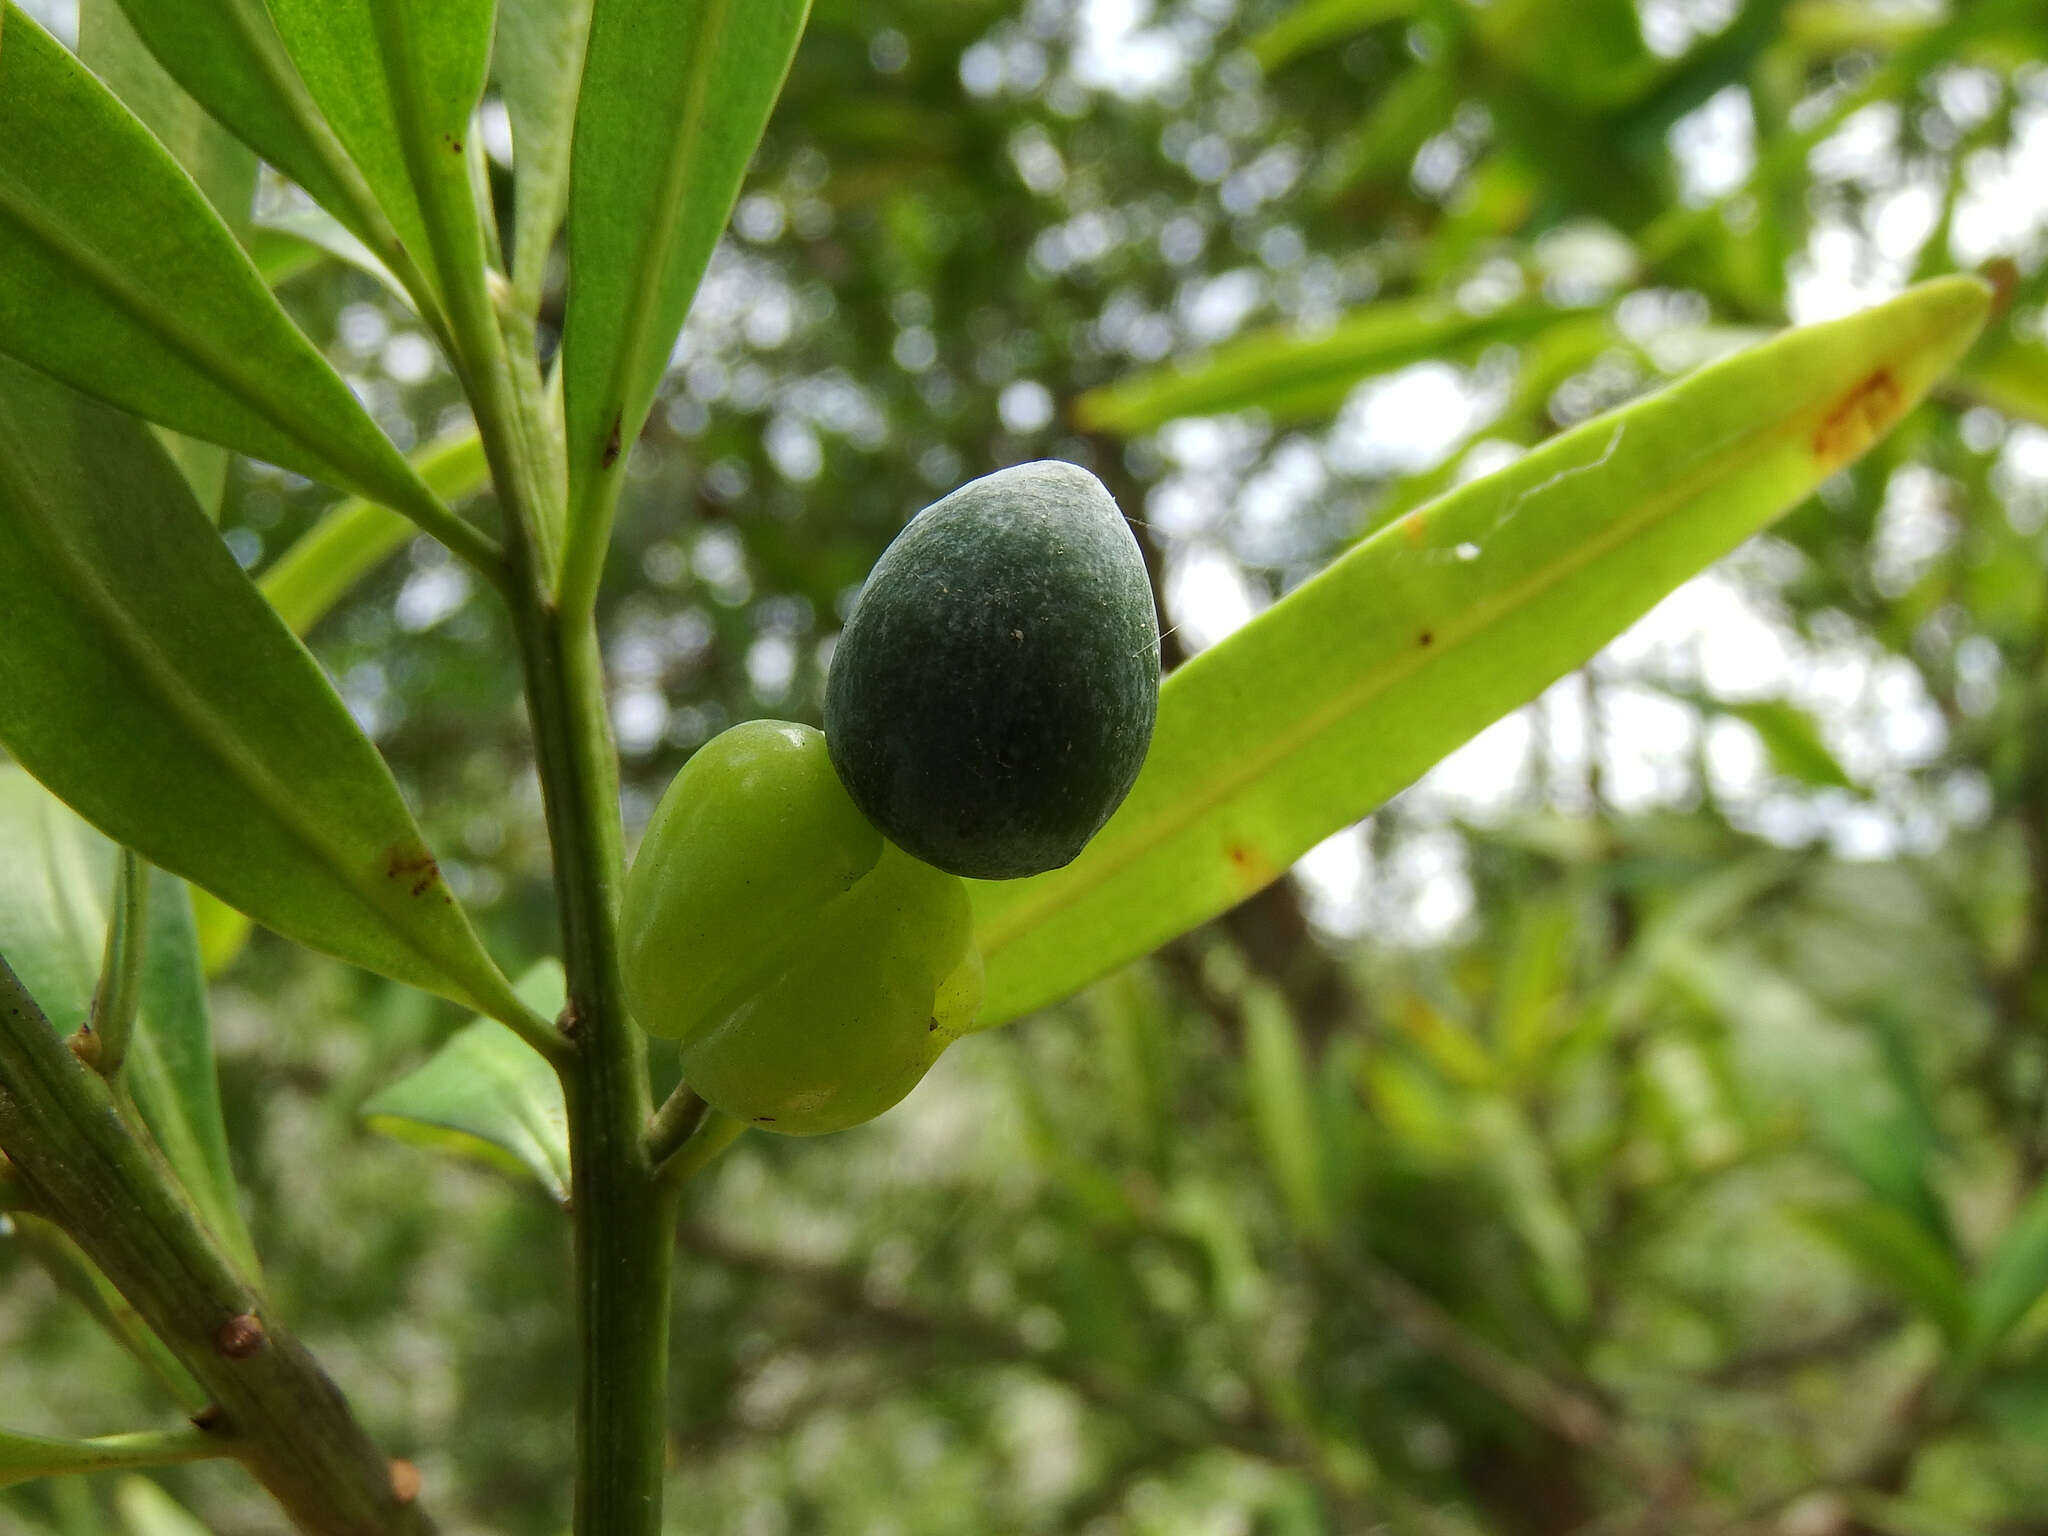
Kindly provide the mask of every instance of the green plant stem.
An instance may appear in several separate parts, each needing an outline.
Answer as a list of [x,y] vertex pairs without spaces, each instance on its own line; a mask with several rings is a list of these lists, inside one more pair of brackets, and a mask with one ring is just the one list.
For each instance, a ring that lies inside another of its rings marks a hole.
[[[171,1430],[142,1431],[74,1440],[14,1436],[0,1465],[0,1485],[44,1475],[156,1467],[232,1457],[237,1452],[233,1437],[192,1427]],[[35,1453],[47,1444],[48,1460],[39,1462]]]
[[712,1110],[702,1119],[697,1127],[659,1167],[659,1178],[678,1189],[690,1180],[750,1128],[746,1122]]
[[481,271],[475,284],[449,296],[456,357],[499,494],[514,575],[510,593],[553,858],[568,996],[562,1027],[571,1051],[552,1057],[563,1084],[568,1120],[580,1365],[576,1435],[576,1536],[659,1536],[664,1460],[667,1340],[676,1186],[657,1178],[645,1141],[652,1097],[644,1041],[625,1011],[618,961],[617,907],[624,866],[617,775],[594,611],[564,609],[555,596],[566,487],[543,381],[532,362],[529,323],[498,314]]
[[466,331],[464,340],[495,351],[496,360],[481,371],[504,388],[472,398],[498,483],[520,573],[513,607],[553,855],[568,994],[563,1026],[573,1050],[559,1065],[569,1120],[581,1378],[578,1391],[576,1529],[578,1536],[655,1536],[660,1526],[673,1187],[656,1179],[644,1138],[652,1106],[645,1047],[623,1006],[617,955],[617,906],[624,858],[617,781],[595,621],[590,614],[567,618],[554,601],[546,460],[537,461],[533,424],[544,420],[537,373],[516,376],[507,365],[502,335],[493,327],[490,338]]
[[594,622],[566,623],[537,584],[516,612],[556,871],[569,999],[564,1025],[575,1050],[561,1070],[569,1120],[581,1374],[578,1396],[576,1530],[579,1536],[654,1536],[659,1531],[674,1186],[657,1179],[644,1139],[652,1102],[644,1045],[623,1007],[617,959],[616,912],[622,855],[616,784]]
[[92,1067],[111,1083],[117,1082],[126,1058],[139,1005],[150,866],[132,850],[124,847],[118,853],[112,909],[99,977],[83,1037],[90,1047],[81,1051]]
[[646,1139],[649,1162],[659,1170],[675,1152],[694,1136],[710,1112],[710,1106],[685,1083],[679,1083],[649,1122]]
[[39,1209],[64,1230],[205,1389],[212,1405],[207,1427],[232,1437],[232,1451],[302,1530],[320,1536],[412,1536],[432,1530],[424,1511],[394,1490],[390,1466],[349,1411],[342,1395],[207,1234],[160,1157],[125,1127],[108,1085],[74,1056],[10,969],[0,960],[0,1143]]

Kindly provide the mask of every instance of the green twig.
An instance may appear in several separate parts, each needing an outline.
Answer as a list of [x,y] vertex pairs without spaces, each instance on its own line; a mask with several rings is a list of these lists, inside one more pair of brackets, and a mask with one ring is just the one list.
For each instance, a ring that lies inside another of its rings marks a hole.
[[576,1529],[578,1536],[655,1536],[660,1529],[669,1285],[675,1186],[656,1179],[644,1139],[652,1107],[644,1044],[621,1003],[616,914],[623,856],[616,779],[593,622],[568,624],[537,586],[516,613],[555,866],[569,1000],[563,1022],[575,1055],[561,1070],[569,1119],[581,1375],[578,1395]]
[[710,1106],[685,1083],[679,1083],[650,1121],[646,1137],[648,1157],[651,1165],[660,1170],[670,1157],[694,1136],[710,1111]]
[[189,1426],[181,1429],[137,1432],[71,1440],[7,1433],[0,1441],[0,1486],[52,1475],[157,1467],[233,1457],[239,1449],[233,1436]]
[[746,1122],[712,1110],[660,1167],[659,1176],[665,1183],[678,1188],[689,1181],[749,1128]]
[[81,1028],[74,1049],[109,1083],[117,1082],[126,1059],[138,1010],[146,928],[149,864],[125,846],[119,851],[111,913],[98,980],[86,1023]]
[[208,1394],[204,1428],[232,1437],[232,1452],[277,1500],[291,1520],[313,1536],[423,1536],[432,1526],[350,1412],[340,1392],[210,1237],[159,1154],[129,1133],[108,1086],[70,1051],[6,963],[0,958],[0,1143],[37,1206],[71,1238]]
[[551,845],[568,993],[562,1028],[571,1050],[555,1058],[568,1112],[580,1362],[575,1519],[577,1536],[657,1536],[661,1524],[669,1296],[676,1185],[656,1177],[645,1140],[652,1104],[644,1042],[624,1009],[618,963],[617,908],[624,863],[617,776],[593,606],[568,607],[556,600],[567,487],[545,388],[532,361],[530,324],[500,312],[481,269],[448,297],[456,364],[472,406],[502,507],[513,578],[509,589]]
[[554,600],[555,556],[562,492],[546,446],[548,413],[537,369],[513,367],[503,332],[475,317],[457,332],[471,359],[477,422],[506,513],[517,577],[512,604],[552,851],[568,991],[563,1027],[570,1049],[556,1060],[569,1116],[581,1375],[578,1395],[576,1529],[580,1536],[655,1536],[660,1527],[674,1185],[656,1178],[644,1139],[653,1106],[644,1043],[624,1009],[618,965],[617,906],[624,865],[616,769],[594,616],[565,614]]

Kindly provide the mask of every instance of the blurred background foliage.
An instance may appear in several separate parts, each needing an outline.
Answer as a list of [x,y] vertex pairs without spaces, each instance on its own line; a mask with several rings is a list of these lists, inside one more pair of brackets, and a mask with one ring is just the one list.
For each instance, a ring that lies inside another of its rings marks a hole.
[[[1840,313],[1929,273],[1979,267],[2000,287],[2003,318],[1941,398],[1785,522],[1262,896],[1063,1007],[958,1046],[898,1112],[818,1143],[749,1136],[693,1185],[679,1239],[670,1529],[761,1536],[981,1533],[2016,1533],[2048,1531],[2048,677],[2043,674],[2048,445],[2048,17],[2030,0],[823,0],[632,465],[604,616],[631,834],[688,752],[735,719],[816,719],[832,638],[868,565],[910,513],[967,477],[1035,456],[1088,463],[1112,485],[1145,542],[1177,663],[1404,508],[1769,327]],[[374,1136],[358,1111],[462,1022],[448,1007],[258,936],[215,990],[226,1115],[273,1293],[455,1532],[553,1533],[566,1527],[572,1363],[565,1226],[540,1188]],[[398,772],[462,894],[515,964],[551,947],[544,836],[503,615],[439,549],[419,540],[375,572],[313,632],[312,645]],[[100,1434],[169,1412],[162,1390],[56,1287],[48,1235],[26,1222],[0,1248],[0,1338],[10,1428]],[[457,389],[424,334],[371,278],[308,262],[280,290],[404,446],[460,427]],[[0,1532],[174,1536],[178,1515],[151,1486],[106,1477],[0,1493]],[[290,475],[238,465],[223,526],[245,566],[274,561],[327,499]],[[204,1467],[159,1482],[223,1536],[277,1529],[245,1480]]]

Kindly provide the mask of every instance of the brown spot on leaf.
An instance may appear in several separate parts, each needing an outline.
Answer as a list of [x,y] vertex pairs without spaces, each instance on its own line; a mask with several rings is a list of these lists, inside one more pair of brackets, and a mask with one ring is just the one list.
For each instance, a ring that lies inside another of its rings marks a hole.
[[1423,647],[1428,647],[1433,644],[1433,632],[1425,630],[1419,633],[1418,638],[1418,644]]
[[609,469],[617,460],[621,451],[622,414],[615,414],[601,459],[602,467]]
[[263,1349],[267,1341],[266,1330],[260,1318],[252,1313],[243,1313],[230,1318],[215,1331],[214,1344],[217,1352],[228,1359],[244,1359],[252,1357]]
[[388,879],[407,882],[411,896],[420,897],[441,884],[437,862],[432,855],[415,845],[398,845],[386,853],[383,870]]
[[219,1431],[227,1425],[227,1416],[223,1408],[217,1403],[208,1405],[192,1415],[189,1420],[195,1428],[208,1433]]
[[1846,463],[1860,454],[1896,421],[1903,404],[1903,392],[1889,368],[1880,367],[1865,377],[1834,405],[1815,431],[1811,446],[1815,458],[1831,469]]
[[1243,888],[1248,891],[1257,890],[1271,881],[1277,873],[1258,849],[1246,844],[1233,842],[1226,851],[1233,871]]
[[776,1122],[776,1117],[763,1115],[754,1117],[754,1123],[763,1124],[771,1124]]
[[401,1505],[409,1505],[417,1499],[422,1487],[422,1475],[416,1464],[401,1458],[393,1458],[390,1463],[390,1478],[393,1495]]

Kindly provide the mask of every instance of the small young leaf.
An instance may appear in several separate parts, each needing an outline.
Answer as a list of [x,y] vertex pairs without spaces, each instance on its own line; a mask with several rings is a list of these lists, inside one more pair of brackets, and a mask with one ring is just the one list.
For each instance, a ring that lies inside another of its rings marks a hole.
[[151,420],[410,510],[433,500],[331,367],[278,306],[253,265],[187,174],[120,102],[49,35],[10,6],[0,69],[0,313],[0,350]]
[[593,0],[501,0],[495,67],[512,128],[515,220],[512,261],[515,290],[528,310],[539,298],[549,251],[567,206],[572,138]]
[[674,343],[784,79],[807,16],[809,0],[704,0],[685,6],[646,0],[610,0],[594,8],[575,123],[569,218],[569,291],[563,345],[572,542],[591,585],[605,535],[602,503],[644,421]]
[[139,423],[10,362],[0,364],[0,613],[0,739],[27,768],[108,835],[299,941],[502,1017],[520,1018],[519,1006],[452,899],[387,769],[314,662],[270,609],[204,519],[160,446]]
[[1026,880],[971,884],[988,981],[981,1021],[990,1026],[1053,1000],[1234,904],[1271,881],[1319,840],[1366,814],[1468,737],[1588,658],[1666,593],[1783,512],[1892,427],[1971,342],[1988,307],[1983,284],[1955,277],[1925,284],[1862,314],[1797,330],[1700,371],[1661,393],[1595,420],[1388,526],[1166,681],[1148,761],[1126,803],[1072,865]]
[[[570,1169],[565,1100],[555,1071],[530,1047],[500,1024],[479,1018],[452,1036],[424,1064],[378,1093],[363,1106],[364,1119],[373,1128],[398,1139],[480,1159],[509,1172],[531,1174],[558,1202],[568,1198]],[[531,968],[516,984],[521,998],[537,1012],[552,1018],[566,1003],[566,979],[558,961],[546,960]]]
[[433,271],[443,296],[478,280],[485,256],[481,229],[464,151],[488,67],[494,0],[439,0],[427,6],[398,0],[267,0],[270,15],[306,87],[367,181],[406,249]]

